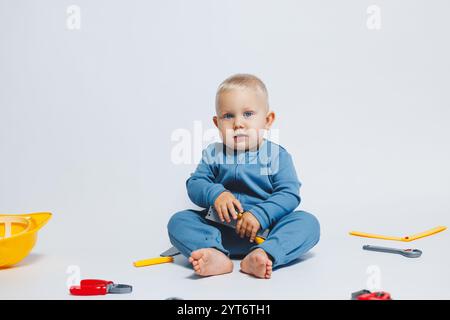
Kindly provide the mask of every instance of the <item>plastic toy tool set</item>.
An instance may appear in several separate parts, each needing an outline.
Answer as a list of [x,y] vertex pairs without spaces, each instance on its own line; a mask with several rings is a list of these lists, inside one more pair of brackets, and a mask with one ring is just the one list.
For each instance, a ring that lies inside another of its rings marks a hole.
[[[403,236],[403,237],[379,235],[379,234],[366,233],[357,231],[351,231],[349,235],[382,240],[394,241],[409,242],[433,235],[446,230],[446,226],[439,226],[432,229],[410,236]],[[381,246],[365,245],[361,249],[368,251],[379,252],[398,255],[408,258],[418,258],[422,256],[422,251],[418,249],[406,248],[407,249],[399,248],[394,248]],[[352,293],[351,300],[392,300],[391,296],[389,293],[381,291],[379,292],[371,292],[367,290],[362,290]]]
[[[394,241],[409,242],[433,235],[446,230],[446,226],[439,226],[432,229],[410,236],[397,237],[395,236],[388,236],[376,234],[367,233],[356,231],[351,231],[349,234],[353,236],[357,236],[361,237],[377,239],[382,240],[389,240]],[[409,258],[417,258],[422,255],[422,251],[418,249],[414,249],[410,248],[404,249],[377,246],[369,245],[364,245],[363,250],[396,254]]]
[[[0,270],[14,266],[26,258],[33,248],[37,240],[38,231],[50,220],[52,214],[48,212],[38,212],[27,214],[0,214]],[[133,289],[131,285],[125,284],[117,284],[112,281],[99,279],[83,279],[79,285],[70,287],[69,294],[76,296],[85,296],[115,294],[124,294],[131,293]],[[348,234],[354,236],[382,240],[406,242],[410,242],[439,233],[447,229],[445,226],[439,226],[432,229],[410,236],[399,237],[368,233],[356,231],[352,231]],[[418,258],[422,256],[422,251],[418,249],[408,248],[397,248],[369,245],[365,245],[361,248],[366,251],[386,253],[409,258]],[[172,247],[162,253],[158,257],[137,261],[133,263],[135,267],[141,267],[165,263],[174,262],[174,256],[181,254],[176,247]],[[391,295],[385,291],[373,292],[365,290],[360,290],[352,294],[351,298],[354,300],[392,300]],[[205,218],[212,223],[220,224],[235,229],[237,220],[233,220],[229,223],[221,221],[216,211],[211,207],[206,214]],[[270,233],[269,229],[259,231],[255,239],[258,244],[264,242]],[[242,215],[238,215],[239,220]]]

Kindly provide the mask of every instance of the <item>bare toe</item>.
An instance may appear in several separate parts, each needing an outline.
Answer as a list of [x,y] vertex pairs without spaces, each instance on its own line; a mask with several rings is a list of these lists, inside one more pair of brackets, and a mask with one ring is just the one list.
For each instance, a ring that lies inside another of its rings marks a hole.
[[191,253],[191,257],[193,260],[197,260],[201,258],[202,257],[204,253],[204,249],[201,249],[194,251]]
[[229,258],[225,254],[218,250],[213,248],[203,248],[195,251],[191,253],[192,264],[196,273],[202,276],[206,276],[217,275],[231,272],[233,268],[233,264]]
[[245,273],[250,274],[256,277],[261,278],[270,278],[271,275],[272,263],[265,251],[259,248],[249,253],[244,259],[241,263],[241,270]]

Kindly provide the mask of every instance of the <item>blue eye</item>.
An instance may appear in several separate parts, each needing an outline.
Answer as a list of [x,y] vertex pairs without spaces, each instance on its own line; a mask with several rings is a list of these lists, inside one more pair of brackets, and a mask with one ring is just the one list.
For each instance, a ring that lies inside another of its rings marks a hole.
[[255,113],[251,111],[247,111],[245,112],[244,113],[244,117],[248,118],[249,117],[253,115]]
[[228,113],[226,114],[224,114],[223,117],[225,119],[229,119],[233,117],[233,115]]

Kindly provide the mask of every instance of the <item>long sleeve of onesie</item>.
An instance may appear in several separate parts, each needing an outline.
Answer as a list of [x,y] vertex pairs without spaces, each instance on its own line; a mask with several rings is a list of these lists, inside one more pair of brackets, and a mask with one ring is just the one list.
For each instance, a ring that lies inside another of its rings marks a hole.
[[266,199],[261,202],[256,204],[249,208],[245,208],[245,210],[251,212],[259,221],[263,230],[267,228],[275,223],[284,216],[294,211],[301,202],[299,191],[301,184],[297,177],[294,165],[290,154],[284,150],[282,150],[277,158],[273,160],[271,166],[274,174],[269,175],[273,189],[271,195]]
[[202,158],[195,171],[186,182],[186,184],[188,195],[192,202],[203,208],[208,208],[213,205],[217,197],[226,190],[223,184],[215,181],[218,169],[213,157],[214,155],[211,146],[202,151]]

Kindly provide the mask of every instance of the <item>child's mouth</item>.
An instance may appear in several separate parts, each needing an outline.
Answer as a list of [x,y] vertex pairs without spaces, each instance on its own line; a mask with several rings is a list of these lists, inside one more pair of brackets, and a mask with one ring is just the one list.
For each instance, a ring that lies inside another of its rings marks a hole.
[[234,141],[237,142],[245,140],[245,139],[249,137],[246,135],[235,135],[234,137]]

